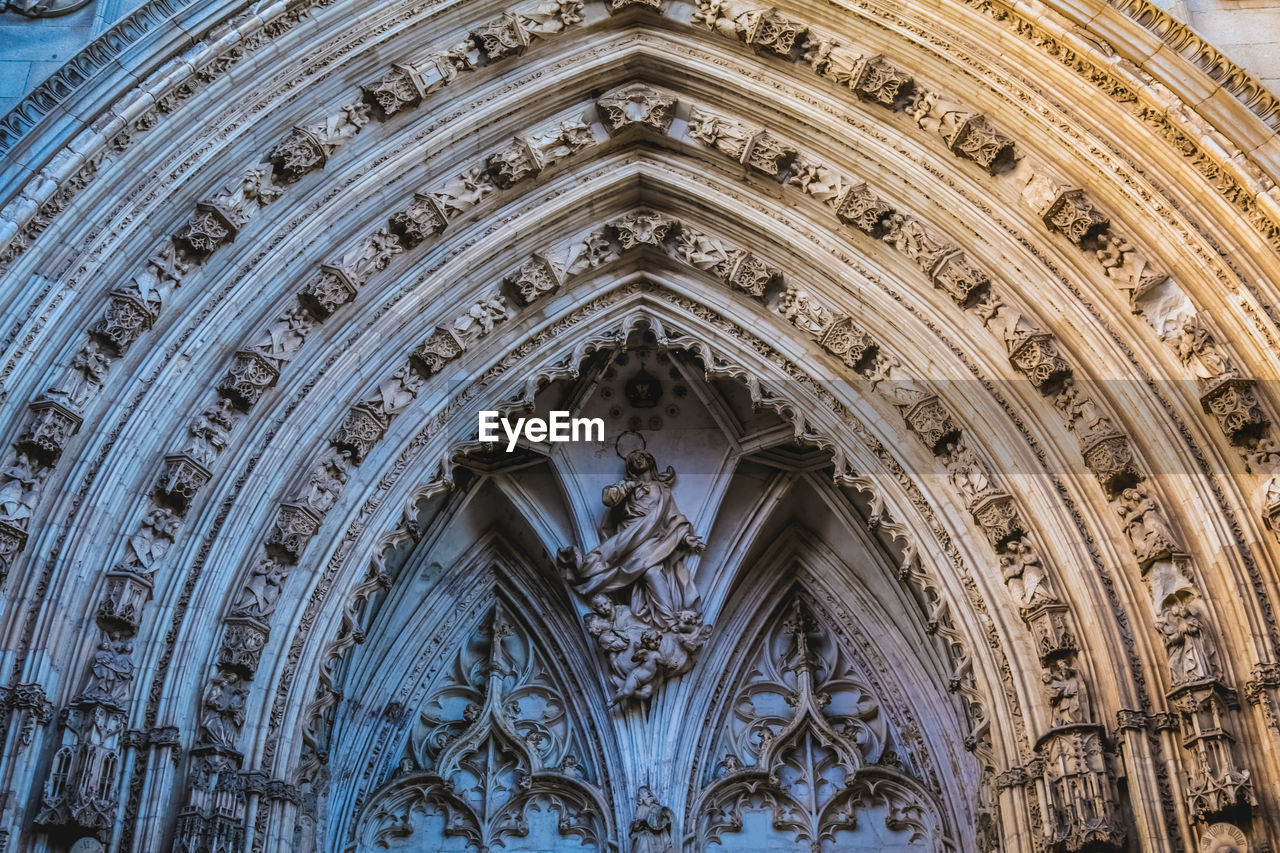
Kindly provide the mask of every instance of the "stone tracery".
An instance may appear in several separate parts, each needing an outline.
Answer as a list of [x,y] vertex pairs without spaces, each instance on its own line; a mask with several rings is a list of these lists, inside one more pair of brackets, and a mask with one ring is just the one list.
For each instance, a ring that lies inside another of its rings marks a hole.
[[[131,654],[160,612],[168,619],[180,560],[191,558],[185,538],[211,537],[206,516],[233,460],[295,385],[288,364],[315,366],[313,352],[344,332],[362,287],[380,294],[415,259],[446,248],[479,204],[505,205],[576,167],[575,157],[606,157],[639,141],[699,139],[751,170],[742,186],[755,193],[760,175],[771,176],[909,261],[981,325],[1061,420],[1100,491],[1085,502],[1114,507],[1116,530],[1132,543],[1137,594],[1131,602],[1147,679],[1168,689],[1169,719],[1124,717],[1116,734],[1132,775],[1143,726],[1178,732],[1181,750],[1160,747],[1181,780],[1130,778],[1153,801],[1160,786],[1174,794],[1136,819],[1145,838],[1186,810],[1182,840],[1194,839],[1211,820],[1262,821],[1256,778],[1269,778],[1269,762],[1255,758],[1257,732],[1231,687],[1254,665],[1247,692],[1262,720],[1275,703],[1265,626],[1251,654],[1223,615],[1214,563],[1156,470],[1168,460],[1136,434],[1123,404],[1089,384],[1077,339],[1048,312],[1017,307],[1027,294],[1001,283],[963,234],[884,200],[802,131],[691,93],[665,91],[631,83],[593,98],[595,112],[539,116],[511,144],[377,213],[326,265],[310,264],[292,307],[256,314],[224,352],[231,370],[154,452],[153,476],[109,558],[100,562],[95,644],[103,647],[71,666],[80,682],[52,695],[65,713],[58,726],[29,686],[50,676],[23,669],[24,645],[4,702],[25,742],[59,740],[58,762],[39,769],[48,786],[45,826],[100,827],[149,796],[129,756],[172,750],[176,739],[152,716],[143,729],[128,707],[139,694],[141,659]],[[679,198],[669,209],[647,195],[644,208],[613,207],[578,239],[518,246],[524,260],[504,293],[475,293],[441,313],[399,370],[390,370],[310,447],[321,447],[272,491],[274,519],[249,553],[219,557],[245,570],[221,591],[224,640],[194,667],[209,676],[184,700],[195,713],[183,726],[189,794],[179,833],[187,839],[252,839],[254,849],[273,849],[292,833],[278,823],[300,805],[287,757],[270,769],[235,735],[260,710],[245,694],[248,681],[281,687],[262,657],[292,626],[297,597],[333,514],[346,516],[366,485],[381,476],[386,443],[404,442],[403,412],[435,405],[438,374],[481,361],[554,300],[572,300],[613,270],[625,275],[656,251],[700,274],[729,286],[807,353],[826,353],[898,413],[942,474],[933,501],[958,500],[986,540],[974,550],[992,600],[1016,615],[1013,631],[1001,617],[984,629],[1035,649],[1017,664],[1033,683],[1019,698],[1048,731],[1032,750],[1003,752],[1002,821],[1023,810],[1051,845],[1119,843],[1114,812],[1094,806],[1125,796],[1100,784],[1113,744],[1106,720],[1136,703],[1109,676],[1097,677],[1098,648],[1075,621],[1093,610],[1064,578],[1077,578],[1041,501],[995,466],[973,418],[921,371],[921,352],[865,318],[818,277],[791,274],[790,247],[775,253],[744,237],[758,226],[732,225],[738,243],[704,229]],[[128,375],[112,364],[145,357],[144,335],[169,340],[175,305],[190,307],[190,289],[176,293],[194,266],[240,251],[251,228],[271,228],[290,184],[314,179],[371,138],[409,122],[397,114],[381,127],[356,103],[322,121],[289,119],[292,130],[267,156],[274,178],[256,167],[212,194],[125,286],[111,291],[86,336],[32,392],[51,390],[32,406],[0,481],[0,556],[16,590],[45,590],[34,563],[52,553],[44,513],[65,513],[64,486]],[[1067,181],[1032,173],[1023,200],[1042,226],[1124,288],[1175,366],[1200,385],[1185,423],[1203,419],[1222,434],[1185,439],[1188,447],[1236,446],[1261,488],[1252,505],[1253,518],[1277,518],[1267,399],[1248,376],[1267,374],[1232,317],[1188,306],[1204,297],[1195,283],[1159,272],[1145,224],[1113,225],[1102,205]],[[995,182],[1028,179],[1026,146],[1003,134],[989,104],[972,111],[915,79],[892,59],[862,53],[808,25],[798,12],[722,5],[704,10],[705,25],[757,51],[763,62],[803,62],[875,105],[892,106]],[[536,47],[535,40],[599,21],[573,4],[529,6],[479,28],[434,58],[441,83]],[[971,618],[935,590],[926,621],[948,643]],[[997,707],[995,717],[974,715],[970,734],[985,766],[1010,712]],[[407,103],[432,94],[427,67],[415,63],[386,85]],[[948,680],[965,696],[990,676],[963,650]],[[367,603],[388,581],[375,571],[334,599]],[[66,805],[76,778],[99,782],[91,810]],[[338,647],[363,635],[363,619],[344,613]],[[638,799],[635,786],[615,796],[618,828]],[[786,407],[786,395],[757,383],[751,396]],[[801,418],[794,430],[808,441],[823,431]],[[131,773],[129,802],[108,780]],[[159,785],[164,761],[137,763]],[[903,556],[903,577],[921,575],[921,561]],[[1266,613],[1266,584],[1248,609]],[[271,715],[295,708],[297,699],[281,698]],[[321,717],[335,706],[317,693]],[[903,526],[876,511],[877,525]],[[95,712],[111,725],[85,726]],[[180,717],[164,701],[163,722]],[[656,800],[682,809],[665,791]]]

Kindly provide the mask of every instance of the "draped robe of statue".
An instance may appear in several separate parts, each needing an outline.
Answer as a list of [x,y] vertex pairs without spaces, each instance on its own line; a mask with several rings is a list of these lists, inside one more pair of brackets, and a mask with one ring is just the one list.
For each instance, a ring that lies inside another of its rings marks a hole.
[[673,853],[674,845],[671,836],[673,817],[672,810],[660,804],[647,786],[642,786],[638,793],[635,814],[630,826],[631,844],[631,853]]
[[640,450],[627,454],[625,480],[604,488],[602,500],[609,509],[604,524],[605,539],[579,561],[575,590],[587,600],[598,593],[609,594],[630,589],[630,612],[636,619],[664,631],[678,629],[682,612],[702,613],[700,600],[683,558],[702,547],[688,519],[677,509],[673,494],[676,473],[670,467],[659,473],[653,455]]

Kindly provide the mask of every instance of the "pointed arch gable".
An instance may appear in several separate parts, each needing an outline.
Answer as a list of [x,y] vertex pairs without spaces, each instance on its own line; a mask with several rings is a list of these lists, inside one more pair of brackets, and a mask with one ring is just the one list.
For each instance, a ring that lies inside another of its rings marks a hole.
[[[119,849],[152,850],[231,839],[257,851],[302,847],[294,823],[316,820],[317,758],[355,701],[340,695],[369,626],[388,618],[440,532],[492,496],[515,518],[550,502],[557,514],[506,528],[529,566],[560,545],[596,542],[595,467],[526,447],[509,460],[470,445],[466,419],[477,404],[507,410],[539,402],[540,384],[583,385],[588,353],[625,350],[636,318],[705,377],[685,384],[731,436],[732,410],[759,409],[768,428],[729,440],[715,487],[678,497],[698,525],[733,509],[759,542],[784,529],[768,503],[804,492],[806,512],[844,527],[903,578],[898,600],[929,639],[931,673],[955,686],[974,748],[1001,825],[974,835],[987,848],[1020,844],[1196,846],[1212,821],[1234,821],[1261,845],[1273,830],[1277,690],[1274,609],[1280,458],[1273,439],[1276,248],[1274,100],[1200,39],[1151,8],[1048,5],[1034,16],[1006,4],[819,4],[520,2],[505,8],[384,3],[360,10],[340,1],[255,8],[147,5],[0,123],[0,275],[6,276],[0,396],[11,404],[0,462],[0,629],[8,675],[0,708],[18,745],[0,754],[0,778],[31,805],[0,804],[0,818],[36,845],[113,825]],[[710,573],[756,552],[717,543],[690,563]],[[607,811],[619,844],[634,806],[622,784]],[[574,597],[558,589],[565,636],[579,630]],[[596,650],[581,636],[579,675],[599,676]],[[967,813],[951,829],[962,848],[973,835]],[[858,807],[885,807],[869,782]],[[656,710],[673,708],[685,684],[665,692]],[[68,630],[65,613],[91,614]]]

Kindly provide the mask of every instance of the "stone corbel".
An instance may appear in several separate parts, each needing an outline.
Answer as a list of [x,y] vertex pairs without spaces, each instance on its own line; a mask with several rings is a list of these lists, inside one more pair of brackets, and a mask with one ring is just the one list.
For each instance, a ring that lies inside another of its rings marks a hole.
[[20,683],[7,688],[0,688],[0,705],[17,714],[18,724],[17,742],[20,748],[29,747],[33,741],[36,725],[46,726],[53,720],[53,706],[48,700],[42,685],[35,683]]
[[839,199],[836,205],[835,214],[841,221],[877,238],[881,236],[884,221],[894,212],[893,206],[879,197],[864,183],[859,183],[849,187]]
[[1034,768],[1040,803],[1044,840],[1052,851],[1116,851],[1124,849],[1125,835],[1113,773],[1105,747],[1102,728],[1091,722],[1053,728],[1036,743],[1037,757]]
[[266,391],[274,386],[279,376],[278,370],[263,356],[249,349],[237,352],[232,366],[218,388],[219,395],[230,401],[239,410],[246,412],[251,409]]
[[782,278],[781,271],[768,265],[764,260],[749,252],[743,252],[735,260],[727,278],[727,283],[731,286],[743,291],[756,298],[763,298],[770,285]]
[[1077,246],[1084,247],[1087,242],[1107,231],[1110,223],[1108,217],[1096,209],[1083,190],[1061,186],[1045,175],[1034,174],[1023,189],[1023,198],[1036,212],[1049,229],[1062,234]]
[[943,254],[928,272],[934,286],[944,291],[961,308],[967,307],[979,296],[988,289],[990,282],[989,276],[972,262],[963,251],[956,249]]
[[1025,610],[1021,615],[1030,629],[1036,646],[1036,651],[1042,663],[1048,663],[1056,659],[1075,654],[1078,650],[1077,640],[1072,631],[1068,615],[1069,611],[1065,605],[1047,603]]
[[180,515],[185,513],[193,497],[211,479],[212,473],[188,454],[183,453],[166,456],[160,477],[153,491],[153,495],[157,502],[172,509]]
[[744,165],[776,178],[780,178],[797,155],[796,150],[782,143],[773,137],[766,131],[760,131],[749,138],[741,155],[740,160]]
[[516,274],[507,278],[506,282],[515,293],[522,305],[527,305],[539,298],[558,289],[565,281],[565,272],[542,253],[535,253],[530,261],[525,263]]
[[955,424],[939,398],[935,395],[929,395],[905,411],[903,416],[909,428],[935,455],[939,454],[949,441],[959,434],[959,429]]
[[1012,497],[1006,493],[999,492],[983,499],[970,508],[970,512],[987,535],[992,545],[998,548],[1008,541],[1025,533],[1026,529]]
[[1120,433],[1099,436],[1080,436],[1086,438],[1086,442],[1081,443],[1080,450],[1087,468],[1092,472],[1108,494],[1114,494],[1133,485],[1141,478],[1128,438]]
[[1071,374],[1071,368],[1058,352],[1054,338],[1048,333],[1041,332],[1026,336],[1023,340],[1018,343],[1009,356],[1010,362],[1031,381],[1034,386],[1043,393],[1048,393],[1059,382]]
[[429,194],[415,193],[413,202],[408,209],[398,212],[391,217],[389,224],[390,230],[400,236],[405,247],[413,247],[428,237],[442,233],[448,222],[447,216],[439,203]]
[[[856,370],[861,366],[876,352],[878,345],[866,331],[857,326],[849,316],[843,315],[830,324],[823,332],[819,342],[822,347],[839,358],[848,367]],[[924,426],[925,419],[920,418],[917,422]]]
[[641,9],[648,9],[660,13],[662,12],[662,0],[608,0],[606,7],[611,14],[619,12],[632,7],[638,7]]
[[[662,133],[667,131],[675,115],[676,98],[664,92],[642,85],[633,85],[610,93],[597,100],[597,110],[603,124],[611,136],[635,128],[647,129]],[[649,5],[639,0],[635,0],[638,5]]]
[[328,159],[328,155],[320,138],[316,133],[306,127],[296,126],[269,151],[267,158],[274,166],[275,174],[285,181],[295,181],[311,171],[324,165]]
[[223,640],[219,650],[218,665],[221,669],[230,670],[246,678],[251,679],[260,663],[262,652],[269,637],[269,626],[253,617],[234,617],[226,619]]
[[196,211],[189,219],[187,223],[174,237],[175,241],[195,257],[202,259],[224,244],[233,241],[239,229],[236,216],[215,201],[203,201],[196,204]]
[[1267,725],[1280,736],[1280,662],[1263,662],[1255,666],[1245,687],[1245,694],[1249,702],[1260,710]]
[[117,568],[106,573],[107,587],[99,603],[96,615],[98,625],[108,632],[117,632],[128,637],[137,633],[146,603],[150,600],[154,584],[149,577],[124,569]]
[[1222,431],[1234,444],[1243,445],[1265,432],[1269,425],[1269,421],[1258,400],[1253,380],[1236,377],[1227,377],[1209,386],[1200,396],[1203,411],[1217,418]]
[[266,541],[265,546],[269,554],[282,563],[289,565],[296,564],[311,537],[315,534],[319,527],[321,519],[314,511],[303,505],[286,503],[281,506],[271,532]]
[[773,7],[757,13],[743,35],[745,42],[753,46],[765,49],[788,58],[794,58],[797,48],[801,45],[808,30],[808,25],[785,18]]
[[895,65],[882,55],[876,55],[866,59],[851,81],[850,87],[861,97],[891,108],[896,107],[902,99],[908,98],[914,88],[914,81],[910,74]]
[[1188,756],[1187,778],[1184,791],[1188,809],[1194,821],[1201,822],[1247,816],[1257,803],[1249,770],[1237,766],[1233,750],[1234,739],[1226,728],[1227,719],[1240,706],[1235,692],[1214,679],[1203,682],[1183,685],[1168,693],[1170,706],[1175,712],[1182,745]]
[[137,295],[124,291],[117,290],[112,292],[106,313],[91,329],[90,333],[116,356],[122,355],[142,333],[151,328],[157,314],[151,305]]
[[991,174],[995,174],[1010,165],[1014,158],[1014,141],[1000,132],[982,114],[967,114],[942,135],[948,146],[954,153],[972,160],[980,165]]
[[330,439],[331,443],[340,450],[348,450],[355,465],[361,463],[367,454],[382,437],[388,425],[386,417],[364,404],[359,404],[349,409],[347,414],[339,428]]
[[530,42],[530,36],[521,23],[518,16],[509,13],[470,34],[477,46],[481,48],[488,60],[493,61],[522,52]]
[[403,110],[417,106],[424,96],[424,89],[415,70],[407,65],[395,64],[389,72],[371,85],[362,87],[365,101],[378,112],[383,120]]

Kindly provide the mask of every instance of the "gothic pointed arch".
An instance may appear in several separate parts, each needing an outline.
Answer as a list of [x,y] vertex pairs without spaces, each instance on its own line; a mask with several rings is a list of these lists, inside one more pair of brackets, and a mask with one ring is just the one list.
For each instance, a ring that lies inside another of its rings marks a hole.
[[787,594],[746,661],[747,667],[727,694],[724,723],[708,732],[711,747],[697,799],[689,813],[696,827],[692,833],[706,849],[872,849],[915,849],[937,851],[953,849],[937,794],[921,781],[930,772],[914,751],[904,725],[865,682],[847,648],[843,648],[797,588]]
[[[863,524],[851,496],[831,486],[831,450],[843,459],[852,451],[839,447],[810,419],[800,419],[801,401],[777,390],[763,368],[745,370],[713,345],[686,331],[690,324],[717,320],[703,308],[682,316],[696,306],[688,300],[660,296],[661,287],[622,288],[620,304],[605,323],[579,331],[557,322],[564,358],[548,352],[549,366],[530,380],[521,380],[516,389],[536,388],[534,411],[554,400],[578,396],[585,387],[596,399],[583,405],[586,413],[625,400],[628,370],[642,374],[662,370],[662,382],[673,382],[676,405],[663,407],[661,417],[679,419],[649,436],[671,451],[662,432],[678,435],[714,434],[723,442],[723,431],[730,428],[750,450],[730,450],[730,458],[739,471],[719,475],[728,486],[711,490],[727,496],[763,475],[775,481],[758,507],[732,506],[732,516],[712,524],[710,538],[740,542],[729,554],[713,556],[720,567],[701,584],[709,611],[719,611],[742,566],[753,565],[760,548],[779,533],[781,521],[767,508],[777,502],[803,501],[818,515],[832,514],[831,504],[841,507],[835,525]],[[916,568],[913,545],[903,550],[897,542],[888,566],[901,562],[903,571],[916,575],[906,587],[907,599],[890,589],[890,595],[916,625],[917,642],[926,642],[928,632],[950,638],[938,648],[930,687],[920,683],[918,689],[936,694],[927,713],[942,713],[942,722],[930,722],[929,731],[944,725],[955,730],[950,748],[971,737],[980,754],[988,754],[988,712],[979,707],[988,688],[975,679],[973,654],[964,647],[978,638],[963,639],[940,597],[943,593]],[[543,506],[542,519],[567,519],[580,510],[595,514],[572,481],[550,488],[539,467],[569,466],[575,480],[585,475],[572,455],[542,461],[535,455],[508,457],[475,447],[452,464],[466,480],[483,473],[506,494],[512,511],[493,510],[502,517],[529,517],[533,506]],[[697,705],[705,681],[691,680],[686,684],[672,684],[670,691]],[[571,521],[561,521],[567,532],[544,534],[543,548],[549,553],[573,533]],[[964,802],[953,806],[971,819],[975,808],[989,808],[953,791]],[[594,677],[603,681],[602,696],[611,692],[603,659]],[[837,530],[833,547],[848,548],[849,530]],[[878,525],[895,529],[882,505],[876,512]],[[746,626],[727,622],[727,637],[739,637]],[[955,690],[969,699],[957,706],[946,696]],[[560,499],[571,505],[562,515],[550,508]],[[971,770],[975,785],[983,776],[983,767],[976,764]],[[471,506],[503,506],[492,496]],[[883,572],[895,589],[899,583],[887,565]],[[520,411],[527,403],[516,398],[506,405]],[[777,383],[795,382],[785,372],[777,376]],[[814,487],[825,497],[803,497]],[[966,712],[974,729],[964,734]],[[899,690],[895,696],[902,702],[910,690]],[[461,524],[452,514],[444,526]],[[709,471],[721,470],[724,462],[715,462]],[[746,528],[736,516],[746,511]],[[428,523],[418,524],[427,538]],[[707,481],[699,466],[694,475]],[[653,341],[641,347],[637,337]],[[795,444],[797,428],[804,443]],[[804,445],[818,443],[814,450],[804,450]],[[689,679],[699,679],[697,666]],[[339,685],[345,694],[354,686]],[[590,626],[591,613],[586,611],[586,626]],[[694,516],[699,529],[706,523]],[[613,775],[626,778],[626,769]],[[491,392],[503,396],[502,386]],[[753,400],[760,410],[753,415]]]
[[[1280,236],[1277,100],[1212,46],[1147,3],[843,2],[532,0],[493,5],[291,0],[267,4],[151,0],[0,119],[0,400],[0,733],[0,848],[144,851],[415,849],[750,849],[760,838],[795,847],[1030,851],[1256,849],[1278,844],[1280,470],[1274,392]],[[564,409],[602,421],[603,440],[479,442],[478,411],[525,419]]]

